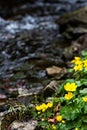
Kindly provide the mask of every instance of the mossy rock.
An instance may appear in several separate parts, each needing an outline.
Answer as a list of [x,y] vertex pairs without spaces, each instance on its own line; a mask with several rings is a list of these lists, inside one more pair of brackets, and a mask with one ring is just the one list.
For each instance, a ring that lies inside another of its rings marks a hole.
[[60,25],[60,31],[63,35],[64,36],[70,39],[72,38],[76,38],[83,34],[87,33],[87,6],[82,8],[67,14],[63,16],[58,20],[57,19],[57,23]]

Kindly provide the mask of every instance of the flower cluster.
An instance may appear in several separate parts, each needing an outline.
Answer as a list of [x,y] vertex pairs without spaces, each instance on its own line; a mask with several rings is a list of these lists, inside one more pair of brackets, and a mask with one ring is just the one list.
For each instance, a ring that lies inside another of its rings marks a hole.
[[65,84],[64,87],[65,90],[69,92],[66,94],[65,95],[65,99],[69,100],[73,97],[73,93],[72,92],[76,91],[77,86],[76,83],[72,82],[74,83],[69,83],[69,82]]
[[75,57],[73,61],[72,59],[72,63],[74,64],[74,70],[76,71],[80,71],[84,69],[87,70],[87,59],[83,60],[79,57]]
[[71,62],[75,64],[74,69],[76,71],[81,71],[83,67],[83,64],[80,58],[81,57],[75,57],[73,61]]
[[40,104],[42,105],[37,105],[36,108],[37,112],[38,111],[40,112],[38,113],[39,115],[41,111],[44,112],[49,108],[50,108],[54,105],[50,102],[46,104],[44,103]]
[[73,129],[74,130],[86,130],[87,118],[87,82],[87,52],[85,57],[83,54],[83,58],[77,57],[76,56],[72,62],[74,65],[73,70],[72,68],[70,72],[73,72],[69,80],[68,78],[63,84],[58,87],[58,90],[54,96],[53,98],[52,96],[52,102],[46,103],[42,103],[41,105],[37,105],[34,110],[37,114],[36,115],[36,120],[38,116],[39,121],[39,127],[40,125],[43,129],[50,130],[69,130]]

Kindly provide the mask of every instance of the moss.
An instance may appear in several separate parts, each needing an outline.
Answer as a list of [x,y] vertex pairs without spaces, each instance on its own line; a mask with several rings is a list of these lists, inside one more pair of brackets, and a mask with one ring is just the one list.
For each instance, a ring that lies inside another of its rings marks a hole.
[[87,6],[85,7],[80,9],[72,12],[73,13],[69,13],[60,18],[58,22],[60,23],[58,24],[63,24],[67,22],[68,21],[72,20],[73,19],[84,22],[85,23],[87,23]]

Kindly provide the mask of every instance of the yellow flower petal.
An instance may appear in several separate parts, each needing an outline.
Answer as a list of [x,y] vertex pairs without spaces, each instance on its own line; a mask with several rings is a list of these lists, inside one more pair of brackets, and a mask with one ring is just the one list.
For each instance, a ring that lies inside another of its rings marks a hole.
[[72,92],[68,92],[68,94],[65,94],[64,98],[65,96],[65,99],[69,100],[73,97],[73,93]]
[[64,89],[67,91],[72,91],[70,92],[76,91],[77,85],[74,83],[66,83],[66,86],[65,84]]
[[82,98],[84,102],[87,102],[87,97],[84,97]]
[[58,122],[62,121],[62,117],[63,116],[59,115],[57,117],[56,115],[56,119]]

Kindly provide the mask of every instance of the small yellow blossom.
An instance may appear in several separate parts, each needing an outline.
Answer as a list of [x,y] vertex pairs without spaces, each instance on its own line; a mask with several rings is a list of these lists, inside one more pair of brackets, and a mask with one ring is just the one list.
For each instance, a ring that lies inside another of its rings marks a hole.
[[52,126],[52,130],[56,130],[56,127],[53,123]]
[[84,102],[87,102],[87,97],[84,97],[82,98]]
[[83,63],[86,64],[87,64],[87,59],[83,60]]
[[80,130],[77,128],[75,128],[75,130]]
[[42,112],[45,112],[47,110],[44,108],[43,107]]
[[82,65],[82,61],[76,61],[75,64],[78,65]]
[[41,107],[40,106],[36,106],[36,110],[39,111],[41,110]]
[[80,57],[75,57],[74,60],[71,61],[71,62],[76,64],[77,62],[81,60]]
[[51,108],[53,105],[50,101],[47,105],[47,107]]
[[66,83],[64,87],[65,90],[68,91],[72,91],[70,92],[76,91],[77,85],[74,83]]
[[62,117],[63,116],[59,115],[57,117],[56,115],[56,119],[58,122],[62,121]]
[[[35,107],[37,111],[39,111],[45,112],[47,109],[52,107],[54,105],[50,102],[46,104],[44,103],[43,103],[40,105],[38,105]],[[40,112],[38,112],[38,113],[39,113]]]
[[87,70],[87,59],[83,61],[83,65],[86,70]]
[[[79,58],[81,57],[75,57],[73,61],[72,59],[72,63],[76,64],[75,65],[74,68],[75,71],[81,71],[83,68],[83,61]],[[86,60],[86,62],[87,62],[87,61]]]
[[83,68],[82,64],[80,64],[75,66],[74,65],[74,70],[77,71],[81,71]]
[[38,116],[40,113],[42,112],[38,112]]
[[65,94],[64,98],[65,96],[65,99],[69,100],[73,97],[73,93],[72,92],[68,92],[68,94]]
[[62,123],[65,123],[65,120],[62,120]]

